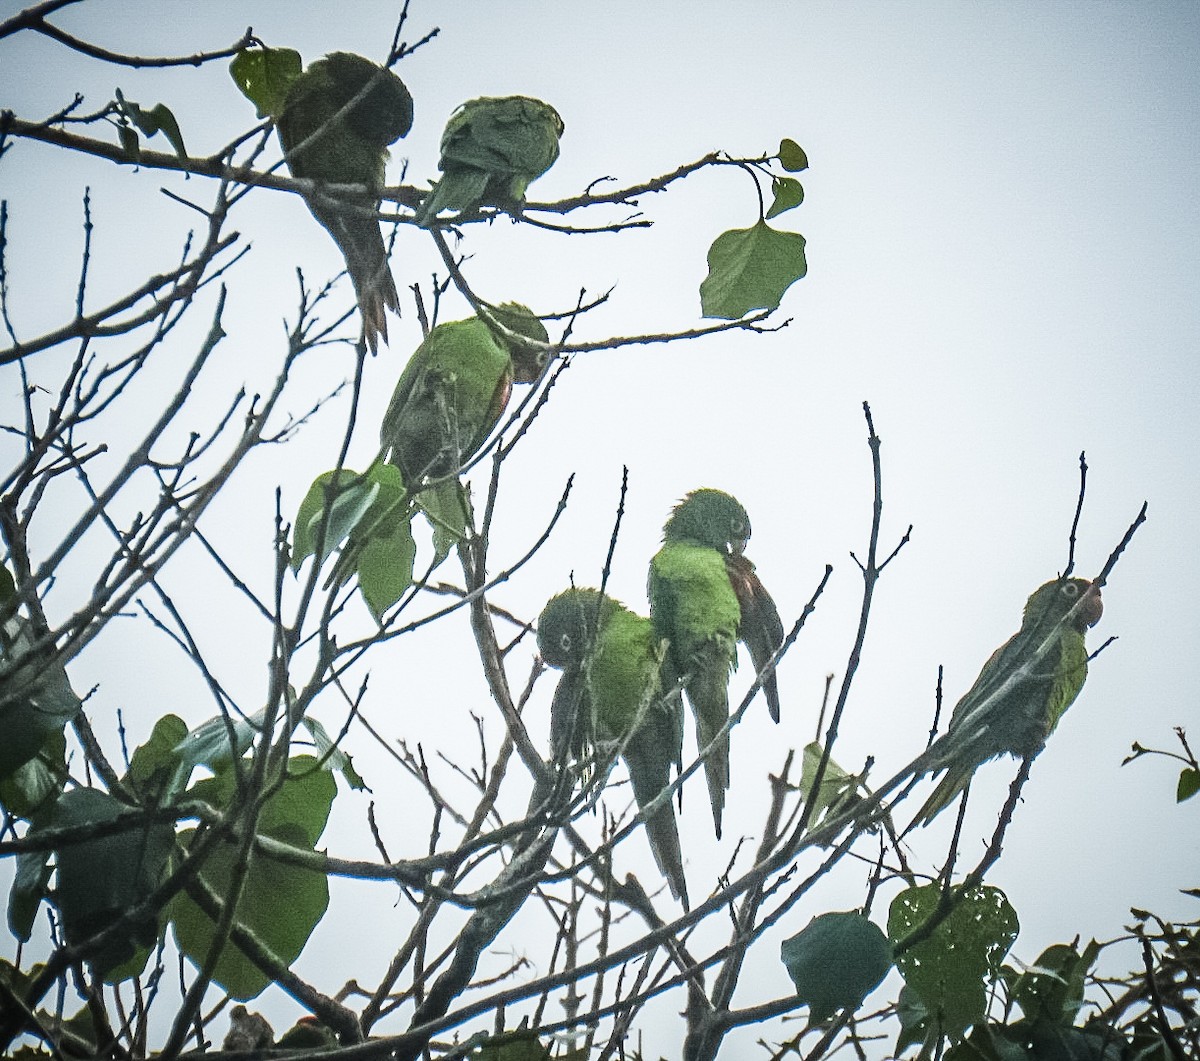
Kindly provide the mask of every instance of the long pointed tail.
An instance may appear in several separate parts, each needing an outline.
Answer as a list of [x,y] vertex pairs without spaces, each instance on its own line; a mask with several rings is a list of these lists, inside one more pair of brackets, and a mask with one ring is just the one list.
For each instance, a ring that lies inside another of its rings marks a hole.
[[727,686],[724,681],[701,681],[692,681],[687,688],[688,697],[692,705],[697,725],[697,744],[701,752],[712,743],[712,747],[706,756],[704,765],[716,836],[720,840],[723,808],[725,804],[725,793],[730,784],[729,769],[730,743],[728,732],[719,736],[729,717]]
[[311,203],[313,213],[335,240],[341,251],[357,297],[365,340],[371,352],[376,354],[380,337],[387,343],[386,311],[390,310],[400,315],[400,302],[379,225],[374,219],[332,210],[318,203]]
[[444,210],[453,210],[459,213],[477,208],[487,188],[489,177],[488,171],[461,164],[446,173],[436,183],[417,209],[415,217],[416,223],[422,227],[428,227],[435,222],[438,214]]
[[[654,858],[674,897],[682,902],[685,909],[690,908],[677,823],[672,802],[668,800],[646,821],[646,832]],[[648,761],[643,763],[637,754],[631,759],[627,748],[626,760],[639,810],[650,804],[670,782],[670,762],[661,762],[662,748],[647,748]]]
[[974,773],[974,766],[951,765],[937,786],[924,803],[902,835],[906,834],[919,825],[926,826],[959,796],[969,783]]
[[669,802],[647,822],[647,833],[651,848],[660,871],[667,881],[673,896],[682,902],[685,909],[690,909],[677,824],[672,806]]

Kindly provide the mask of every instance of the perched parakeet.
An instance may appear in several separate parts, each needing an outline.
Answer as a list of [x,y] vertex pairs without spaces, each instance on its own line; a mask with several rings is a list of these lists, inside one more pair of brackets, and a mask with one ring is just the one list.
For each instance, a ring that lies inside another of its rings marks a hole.
[[308,1050],[312,1051],[336,1049],[340,1044],[333,1030],[313,1016],[304,1016],[291,1028],[282,1034],[276,1046],[284,1050]]
[[[648,587],[653,625],[658,635],[668,640],[671,664],[684,678],[686,692],[696,720],[699,748],[709,745],[729,719],[728,680],[736,664],[736,646],[739,639],[747,645],[756,669],[760,671],[784,640],[784,630],[776,606],[743,553],[752,529],[746,511],[732,496],[714,489],[699,489],[687,495],[673,511],[664,528],[664,544],[651,562]],[[717,837],[721,835],[721,817],[729,781],[729,736],[722,736],[704,762]],[[774,672],[762,682],[772,720],[779,721],[779,698]]]
[[230,1026],[222,1044],[222,1052],[260,1051],[274,1047],[274,1032],[269,1022],[258,1013],[252,1013],[242,1004],[233,1007],[230,1012]]
[[1035,757],[1079,693],[1087,676],[1086,630],[1100,620],[1103,609],[1099,587],[1085,579],[1056,579],[1042,585],[1029,597],[1024,610],[1021,629],[989,658],[973,685],[955,706],[947,732],[938,743],[945,751],[931,772],[947,772],[915,817],[912,825],[927,824],[957,797],[983,762],[1005,753],[1018,757]]
[[[436,478],[454,474],[477,452],[499,420],[507,405],[513,383],[532,383],[538,378],[545,362],[545,351],[509,338],[480,316],[435,326],[413,354],[400,377],[379,429],[384,458],[400,468],[406,485],[415,489],[425,477]],[[505,303],[491,312],[509,330],[542,343],[548,342],[547,330],[528,308],[516,303]]]
[[548,170],[557,158],[564,123],[553,106],[526,96],[482,97],[464,103],[452,114],[442,135],[440,165],[443,175],[416,212],[417,223],[428,227],[442,211],[471,212],[486,204],[519,214],[529,184]]
[[[568,750],[579,759],[592,743],[603,752],[620,748],[639,808],[644,808],[670,784],[672,768],[681,764],[683,729],[682,708],[663,643],[648,620],[594,589],[570,589],[550,599],[539,617],[537,637],[543,661],[565,671],[555,691],[552,712],[552,744],[557,758]],[[667,799],[645,823],[651,849],[674,897],[689,905],[674,807]]]
[[[310,64],[290,86],[277,124],[279,137],[291,172],[298,177],[339,184],[361,184],[374,191],[384,185],[387,146],[408,133],[413,122],[413,100],[400,77],[366,58],[350,53],[336,52]],[[378,221],[360,208],[315,195],[307,200],[311,211],[336,242],[343,255],[358,300],[365,341],[374,353],[380,337],[387,341],[386,310],[399,313],[399,300]],[[362,92],[362,98],[344,113],[338,113]]]

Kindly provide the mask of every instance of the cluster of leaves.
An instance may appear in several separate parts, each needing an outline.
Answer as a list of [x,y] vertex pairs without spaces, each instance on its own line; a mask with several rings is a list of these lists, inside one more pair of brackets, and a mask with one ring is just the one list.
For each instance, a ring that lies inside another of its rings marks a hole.
[[[894,1011],[901,1025],[894,1047],[897,1056],[918,1045],[927,1057],[947,1038],[956,1044],[944,1055],[951,1061],[1057,1061],[1063,1057],[1083,1061],[1166,1061],[1179,1056],[1180,1034],[1196,1043],[1194,999],[1200,987],[1200,936],[1195,925],[1161,925],[1154,936],[1139,927],[1134,932],[1150,955],[1144,978],[1129,976],[1124,997],[1101,1012],[1094,1001],[1088,1003],[1087,986],[1102,984],[1111,999],[1116,981],[1102,981],[1096,966],[1106,944],[1052,944],[1030,965],[1019,967],[1004,961],[1019,932],[1018,916],[1001,890],[985,884],[951,891],[935,883],[907,888],[891,902],[887,934],[860,912],[824,913],[782,944],[781,957],[796,987],[798,1001],[809,1007],[809,1026],[828,1025],[840,1013],[854,1014],[894,966],[905,980]],[[1183,1031],[1166,1021],[1166,1008],[1177,1011]],[[1139,911],[1140,922],[1152,920],[1150,913]]]
[[[8,924],[16,939],[28,941],[39,904],[49,898],[59,913],[65,943],[110,984],[140,975],[168,923],[181,952],[202,967],[211,951],[224,902],[240,894],[237,923],[285,964],[295,960],[329,903],[326,877],[312,858],[336,792],[330,757],[293,756],[270,778],[253,778],[251,761],[231,752],[229,728],[218,718],[189,734],[181,718],[168,714],[157,721],[147,743],[135,749],[126,772],[109,791],[87,786],[63,787],[47,754],[37,755],[3,776],[5,808],[29,821],[9,899]],[[234,998],[252,998],[271,982],[239,948],[221,950],[215,977]],[[248,837],[251,848],[270,847],[275,857],[251,858],[240,881],[232,879]],[[165,905],[158,890],[169,880],[183,888]],[[175,820],[198,817],[199,827],[175,832]],[[244,794],[249,785],[262,795],[247,807]],[[58,873],[56,887],[49,889],[51,855]],[[203,765],[211,775],[192,782],[193,772]],[[249,736],[232,734],[240,754]],[[57,751],[64,744],[61,732],[50,744]],[[150,808],[162,813],[148,818]]]
[[126,156],[130,162],[137,163],[141,157],[141,144],[138,133],[151,137],[160,133],[168,140],[181,161],[186,162],[188,156],[179,125],[173,113],[165,104],[159,103],[148,109],[135,102],[127,100],[121,90],[116,89],[114,109],[118,117],[117,131]]
[[[699,289],[705,317],[737,319],[757,309],[776,309],[788,287],[807,273],[804,237],[796,233],[778,230],[767,224],[768,220],[800,205],[804,198],[803,187],[797,179],[768,172],[774,197],[772,204],[751,228],[728,231],[717,237],[708,251],[709,272]],[[783,139],[774,158],[786,173],[800,172],[809,168],[806,154],[793,140]]]
[[[412,532],[412,500],[398,468],[388,463],[377,463],[362,474],[343,469],[323,473],[314,481],[296,513],[292,567],[297,573],[306,559],[314,557],[318,568],[359,529],[367,530],[363,546],[356,557],[354,573],[365,601],[377,620],[412,587],[417,548]],[[438,563],[449,555],[449,543],[438,547]],[[453,538],[461,538],[466,524],[457,520]],[[435,526],[440,530],[445,524],[440,519]]]
[[[5,735],[0,747],[0,798],[6,806],[23,814],[39,804],[53,784],[53,775],[65,775],[65,743],[62,737],[65,727],[81,711],[81,702],[72,689],[62,664],[46,663],[44,651],[40,652],[38,632],[33,624],[15,613],[19,602],[14,581],[7,568],[0,567],[0,608],[8,615],[0,631],[0,658],[20,662],[4,676],[8,690],[0,703],[0,729]],[[48,763],[54,763],[56,770],[44,766],[33,776],[16,781],[13,776],[38,755],[44,748]]]

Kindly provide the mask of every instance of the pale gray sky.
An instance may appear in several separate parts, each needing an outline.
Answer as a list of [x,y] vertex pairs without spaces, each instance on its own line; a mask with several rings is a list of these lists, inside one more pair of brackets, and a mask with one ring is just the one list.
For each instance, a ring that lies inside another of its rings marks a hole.
[[[792,136],[808,151],[807,202],[776,222],[808,238],[809,275],[785,296],[783,332],[578,356],[507,472],[493,549],[497,564],[518,556],[551,513],[567,474],[577,473],[572,505],[549,548],[494,599],[530,619],[567,580],[597,581],[624,463],[632,486],[610,591],[643,611],[645,569],[672,503],[698,485],[726,488],[746,504],[756,530],[748,551],[790,626],[828,562],[836,569],[825,599],[780,671],[784,721],[776,730],[757,706],[733,735],[733,780],[723,844],[711,839],[701,780],[688,786],[684,814],[693,895],[704,894],[743,831],[754,835],[767,802],[766,774],[812,737],[826,672],[843,673],[862,587],[849,551],[866,549],[872,482],[860,402],[870,400],[883,443],[886,551],[912,523],[913,537],[879,584],[870,636],[835,757],[852,770],[871,754],[884,778],[923,747],[938,664],[952,705],[994,648],[1015,630],[1028,593],[1063,567],[1082,449],[1091,472],[1078,553],[1079,574],[1095,574],[1146,498],[1150,517],[1113,575],[1092,644],[1116,636],[1036,767],[992,881],[1007,890],[1024,926],[1014,954],[1029,962],[1050,942],[1118,936],[1133,904],[1179,919],[1196,913],[1177,889],[1195,884],[1196,807],[1173,805],[1174,771],[1160,761],[1119,767],[1133,740],[1168,748],[1174,726],[1194,723],[1198,680],[1197,437],[1200,209],[1192,186],[1200,159],[1200,6],[1179,2],[635,3],[414,2],[408,39],[437,24],[442,35],[399,69],[417,101],[414,131],[394,152],[389,180],[435,177],[436,147],[447,114],[465,98],[520,92],[552,101],[567,122],[560,160],[529,197],[558,199],[605,175],[631,183],[718,149],[753,156]],[[587,338],[695,327],[707,247],[720,231],[753,223],[757,202],[742,172],[706,172],[644,203],[652,231],[571,239],[500,223],[469,234],[470,274],[486,298],[520,300],[545,313],[617,284],[611,303],[581,328]],[[0,167],[9,212],[10,299],[24,336],[66,319],[75,293],[83,185],[92,188],[94,306],[125,289],[138,270],[170,268],[193,215],[156,192],[161,185],[205,203],[206,181],[122,168],[18,142]],[[57,21],[97,43],[143,53],[181,53],[228,44],[246,28],[311,60],[329,50],[384,54],[399,5],[297,3],[83,4]],[[57,111],[78,89],[98,108],[118,84],[130,99],[171,106],[193,153],[206,155],[254,121],[222,69],[139,72],[102,67],[28,34],[4,42],[2,105],[29,119]],[[254,249],[233,274],[221,357],[226,380],[261,385],[274,367],[295,301],[295,265],[316,282],[341,268],[334,246],[293,196],[255,194],[233,218]],[[396,644],[376,666],[367,711],[384,732],[453,751],[469,738],[467,711],[490,712],[474,669],[438,662],[472,646],[463,620]],[[198,724],[212,704],[167,643],[133,622],[115,627],[71,672],[78,689],[101,683],[91,707],[108,733],[120,708],[135,739],[166,709]],[[245,573],[267,582],[274,486],[292,512],[314,475],[333,464],[345,405],[334,403],[288,448],[256,456],[212,519]],[[342,889],[300,964],[310,976],[337,951],[356,958],[321,986],[382,969],[405,912],[364,886]],[[234,691],[259,704],[268,631],[214,599],[189,614]],[[787,993],[776,946],[817,913],[861,903],[868,868],[843,873],[785,922],[747,974],[740,1004]],[[387,352],[371,362],[361,422],[374,425],[419,332],[408,306]],[[1015,768],[1008,760],[981,770],[963,847],[970,860]],[[439,266],[427,236],[402,229],[393,264],[401,291]],[[303,363],[295,412],[351,371],[348,351]],[[331,849],[361,851],[363,801],[351,794],[326,839]],[[359,736],[359,765],[385,808],[392,767]],[[925,868],[936,866],[951,827],[950,815],[912,845]],[[57,585],[51,604],[67,613],[94,578],[84,566]],[[213,576],[195,553],[168,576],[182,595]],[[392,855],[425,842],[424,819],[411,837],[391,827]],[[351,460],[364,465],[375,449],[368,425]],[[544,719],[552,684],[544,679],[530,712]],[[10,369],[0,401],[15,409],[19,384]],[[528,652],[512,666],[519,685]]]

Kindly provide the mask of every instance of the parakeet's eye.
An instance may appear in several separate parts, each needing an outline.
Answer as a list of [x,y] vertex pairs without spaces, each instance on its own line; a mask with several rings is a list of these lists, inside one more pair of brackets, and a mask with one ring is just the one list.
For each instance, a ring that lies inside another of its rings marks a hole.
[[1068,598],[1073,599],[1079,595],[1079,588],[1077,584],[1073,582],[1067,582],[1063,584],[1061,592]]
[[569,652],[571,648],[572,642],[570,635],[567,633],[563,633],[560,637],[560,646],[564,651]]
[[731,522],[731,530],[735,536],[741,537],[745,535],[746,529],[745,521],[735,517]]

